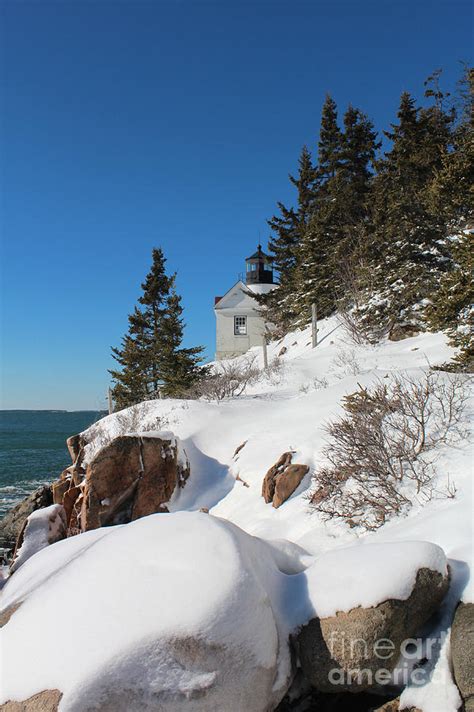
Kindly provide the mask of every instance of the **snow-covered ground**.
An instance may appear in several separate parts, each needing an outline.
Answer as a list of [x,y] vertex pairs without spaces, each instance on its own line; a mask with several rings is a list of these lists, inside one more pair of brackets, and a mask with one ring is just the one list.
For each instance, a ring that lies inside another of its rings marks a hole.
[[[397,342],[384,341],[373,347],[353,345],[335,317],[319,322],[319,345],[312,350],[310,329],[292,333],[267,348],[270,363],[283,351],[280,370],[250,387],[244,396],[220,402],[160,400],[142,404],[129,422],[147,431],[169,429],[179,437],[191,464],[191,477],[170,504],[171,511],[209,509],[212,514],[232,521],[249,533],[268,539],[287,539],[302,546],[313,555],[355,542],[425,539],[436,543],[455,559],[470,561],[472,497],[472,445],[468,442],[440,450],[437,460],[440,491],[449,483],[457,489],[455,499],[435,498],[429,503],[416,496],[408,516],[389,522],[374,534],[365,534],[334,522],[325,522],[316,514],[310,514],[307,498],[311,485],[311,473],[322,463],[322,450],[327,441],[323,426],[340,413],[343,396],[396,372],[422,376],[424,369],[447,362],[453,354],[444,335],[426,333]],[[263,477],[284,451],[294,450],[293,462],[307,464],[310,471],[294,494],[278,510],[264,502],[261,491]],[[96,434],[101,431],[111,435],[121,433],[127,428],[126,418],[112,414],[85,432]],[[261,349],[253,349],[239,360],[253,357],[263,366]],[[86,456],[91,457],[96,446],[93,441]],[[466,423],[472,410],[466,410]]]
[[[90,586],[100,593],[95,612],[87,605],[88,620],[95,615],[97,639],[90,640],[90,626],[69,633],[88,661],[84,669],[77,670],[71,639],[71,656],[63,658],[60,646],[50,651],[57,656],[57,675],[51,676],[51,664],[41,663],[42,633],[38,632],[37,669],[28,684],[12,671],[11,693],[21,699],[41,689],[42,681],[67,692],[60,709],[76,710],[77,690],[86,686],[92,701],[101,697],[107,675],[126,675],[141,685],[158,685],[149,666],[134,672],[127,669],[129,652],[143,639],[141,625],[147,634],[164,638],[170,632],[204,634],[211,643],[224,635],[237,646],[248,645],[258,664],[277,667],[276,690],[288,676],[288,651],[280,642],[314,614],[325,616],[360,605],[369,607],[389,598],[407,599],[418,568],[424,566],[445,574],[447,556],[452,578],[450,592],[440,613],[437,633],[447,632],[457,600],[474,601],[468,573],[472,560],[472,454],[468,440],[438,451],[436,491],[455,486],[456,497],[435,496],[428,501],[414,492],[412,509],[371,534],[335,521],[327,522],[308,508],[312,472],[321,465],[327,437],[323,426],[340,413],[342,396],[399,372],[422,377],[424,369],[446,362],[453,354],[443,334],[425,334],[398,342],[385,341],[373,347],[353,345],[334,318],[320,322],[319,345],[312,350],[310,330],[293,333],[268,348],[270,362],[279,357],[280,364],[239,397],[219,402],[167,400],[153,401],[103,419],[87,431],[86,462],[109,437],[127,432],[173,431],[192,468],[185,487],[176,491],[168,506],[171,512],[207,508],[224,522],[204,515],[152,516],[128,525],[83,534],[40,551],[15,573],[5,590],[4,607],[29,597],[33,585],[56,587],[49,616],[65,620],[72,607],[68,597],[74,592],[73,608],[81,612]],[[449,639],[438,653],[432,684],[404,690],[402,701],[428,712],[455,712],[460,700],[449,672]],[[283,453],[292,450],[294,463],[308,464],[310,470],[295,492],[277,509],[265,503],[261,492],[264,475]],[[166,677],[173,673],[179,691],[214,684],[210,677],[187,679],[179,665],[172,671],[162,665],[170,654],[165,644],[137,649],[133,654],[151,656]],[[30,631],[48,618],[32,593],[6,628],[7,635]],[[116,627],[119,609],[103,620],[104,599],[141,604],[131,627]],[[21,633],[16,643],[10,640],[11,660],[24,658]],[[108,674],[108,659],[118,649],[125,651],[123,661]],[[263,354],[257,348],[240,359],[254,357],[262,364]],[[123,561],[123,582],[116,580],[117,560]],[[269,544],[247,537],[227,521]],[[159,621],[154,619],[154,605],[161,607]],[[223,565],[216,574],[216,556]],[[99,570],[102,587],[94,580]]]

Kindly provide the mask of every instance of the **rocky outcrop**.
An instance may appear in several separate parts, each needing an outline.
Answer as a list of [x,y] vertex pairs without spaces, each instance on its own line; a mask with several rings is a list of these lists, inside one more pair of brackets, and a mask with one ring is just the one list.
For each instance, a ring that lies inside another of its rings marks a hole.
[[68,437],[66,443],[72,462],[75,463],[77,462],[83,452],[86,442],[83,434],[78,434]]
[[275,508],[277,508],[286,501],[297,488],[309,470],[308,465],[296,464],[292,464],[292,452],[285,452],[266,474],[263,481],[262,488],[262,495],[266,503],[272,503]]
[[397,663],[403,641],[412,637],[437,609],[446,594],[449,584],[448,577],[429,569],[420,569],[417,573],[415,584],[409,598],[405,600],[387,600],[374,607],[366,608],[359,607],[327,618],[314,618],[299,632],[297,643],[303,673],[313,686],[322,691],[331,692],[366,690],[375,685],[388,683],[378,678],[377,671],[392,671]]
[[[14,549],[14,562],[11,568],[12,572],[18,568],[18,555],[28,539],[27,549],[33,552],[58,539],[107,525],[129,522],[149,514],[168,511],[166,505],[176,488],[183,487],[189,475],[189,464],[179,447],[179,443],[172,433],[163,433],[159,436],[140,435],[126,435],[117,437],[100,449],[85,469],[83,464],[85,443],[80,435],[69,438],[67,442],[69,451],[74,462],[62,472],[60,478],[50,486],[45,485],[14,507],[0,522],[0,545],[7,549]],[[41,522],[35,518],[28,524],[30,515],[52,505],[58,507],[54,523],[46,518]],[[58,524],[65,521],[65,532]],[[53,529],[59,533],[55,539],[52,534]],[[27,533],[33,528],[34,534]]]
[[292,452],[284,452],[277,462],[269,469],[264,478],[262,486],[262,495],[266,503],[272,503],[275,491],[275,479],[280,474],[291,464],[292,458]]
[[60,701],[62,697],[62,693],[58,690],[44,690],[23,701],[8,701],[0,706],[0,710],[3,712],[57,712]]
[[58,504],[53,504],[46,508],[37,510],[30,515],[26,520],[18,538],[13,556],[13,561],[10,568],[12,573],[15,571],[32,556],[42,549],[66,537],[67,523],[65,511],[63,506]]
[[10,510],[0,522],[0,546],[11,550],[15,545],[26,520],[31,513],[39,509],[49,506],[53,503],[52,488],[48,485],[44,485],[23,500]]
[[279,475],[275,479],[275,492],[273,498],[273,507],[277,508],[289,498],[297,488],[309,470],[308,465],[296,464],[291,464]]
[[103,447],[88,464],[79,482],[77,464],[64,471],[59,481],[53,484],[54,501],[64,507],[70,535],[108,525],[129,522],[149,514],[168,511],[166,505],[177,487],[183,487],[189,475],[189,463],[181,458],[177,440],[170,432],[159,437],[150,436],[126,435],[117,437]]
[[454,676],[457,685],[464,703],[465,712],[474,712],[474,604],[461,602],[456,609],[451,631],[451,652]]

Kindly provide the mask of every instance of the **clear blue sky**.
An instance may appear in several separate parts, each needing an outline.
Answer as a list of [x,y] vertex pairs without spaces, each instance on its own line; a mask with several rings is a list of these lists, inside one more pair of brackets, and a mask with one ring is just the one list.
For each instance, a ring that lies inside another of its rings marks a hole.
[[243,268],[243,260],[268,233],[266,222],[278,200],[289,201],[293,197],[286,175],[294,169],[302,144],[315,145],[324,93],[331,92],[342,111],[349,101],[366,111],[380,130],[394,118],[400,93],[406,89],[421,97],[424,79],[434,68],[444,67],[446,85],[451,88],[459,75],[459,60],[470,60],[472,16],[468,0],[391,2],[295,1],[86,1],[2,1],[1,6],[1,122],[2,354],[3,408],[96,408],[105,404],[111,346],[119,344],[149,265],[152,246],[163,246],[170,270],[178,270],[178,286],[185,308],[187,345],[202,343],[211,357],[214,349],[213,297],[230,288]]

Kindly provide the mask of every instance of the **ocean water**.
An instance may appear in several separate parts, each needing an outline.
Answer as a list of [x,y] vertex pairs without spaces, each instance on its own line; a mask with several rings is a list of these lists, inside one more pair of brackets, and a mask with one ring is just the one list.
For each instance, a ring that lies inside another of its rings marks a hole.
[[82,431],[106,414],[99,411],[40,411],[2,410],[0,414],[0,518],[4,515],[11,507],[42,484],[49,483],[57,478],[65,467],[72,463],[66,445],[66,438]]

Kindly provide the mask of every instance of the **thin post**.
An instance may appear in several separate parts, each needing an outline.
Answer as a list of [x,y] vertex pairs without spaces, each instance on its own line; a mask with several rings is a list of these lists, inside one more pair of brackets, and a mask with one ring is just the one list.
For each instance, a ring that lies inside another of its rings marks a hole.
[[114,412],[113,399],[112,394],[112,390],[109,386],[108,391],[108,413],[111,414]]
[[312,348],[315,348],[318,344],[318,339],[317,312],[317,308],[316,303],[312,303]]
[[264,334],[262,342],[263,352],[263,358],[264,370],[268,370],[268,359],[267,346],[266,337]]

